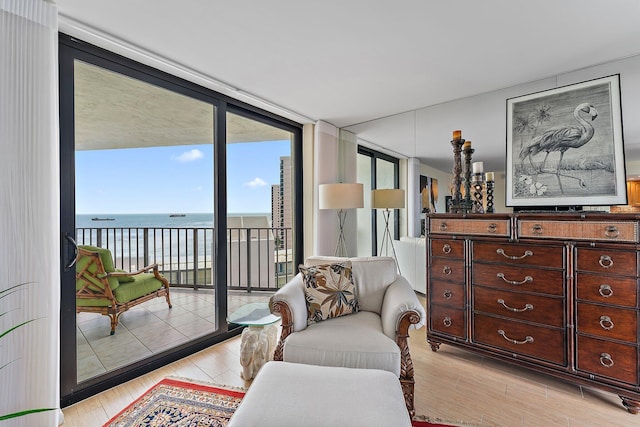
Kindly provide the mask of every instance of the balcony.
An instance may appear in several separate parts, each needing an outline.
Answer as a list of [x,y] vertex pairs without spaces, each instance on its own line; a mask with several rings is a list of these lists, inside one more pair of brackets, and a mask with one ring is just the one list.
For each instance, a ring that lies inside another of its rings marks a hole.
[[[82,382],[182,344],[198,336],[210,333],[217,328],[215,312],[215,285],[212,281],[214,228],[146,227],[89,227],[76,229],[77,244],[105,247],[112,251],[116,269],[133,270],[154,263],[159,265],[161,273],[170,280],[173,309],[169,311],[163,299],[149,301],[122,314],[115,335],[109,336],[108,318],[94,313],[79,313],[76,318],[77,328],[78,382]],[[292,277],[293,251],[286,244],[291,241],[291,228],[249,227],[227,228],[227,263],[228,313],[249,302],[266,301],[272,293]]]
[[[169,227],[165,228],[131,227],[92,227],[76,229],[76,241],[78,245],[90,245],[108,248],[113,253],[115,267],[129,271],[154,263],[159,265],[161,273],[169,280],[172,287],[201,288],[214,288],[213,278],[213,228],[185,228]],[[290,246],[292,229],[288,228],[258,227],[227,227],[227,286],[228,290],[253,291],[275,291],[292,277],[293,250]]]

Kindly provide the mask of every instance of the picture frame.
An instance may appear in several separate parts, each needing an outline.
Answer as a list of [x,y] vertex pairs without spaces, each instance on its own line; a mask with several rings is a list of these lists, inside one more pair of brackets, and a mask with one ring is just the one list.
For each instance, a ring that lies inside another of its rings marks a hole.
[[420,195],[419,193],[420,201],[420,213],[436,213],[436,206],[438,199],[438,180],[434,178],[420,175],[420,181],[419,185]]
[[627,200],[620,86],[620,75],[609,76],[544,91],[507,99],[506,104],[507,121],[506,154],[506,206],[523,208],[600,206],[626,204]]

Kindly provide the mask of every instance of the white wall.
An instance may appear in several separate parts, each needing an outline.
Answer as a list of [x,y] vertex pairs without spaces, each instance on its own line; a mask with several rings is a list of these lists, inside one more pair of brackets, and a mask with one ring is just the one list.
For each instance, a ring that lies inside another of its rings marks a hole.
[[[621,60],[500,90],[416,110],[346,128],[371,144],[383,147],[403,147],[399,155],[420,158],[425,170],[424,174],[435,177],[441,173],[440,189],[448,188],[453,160],[452,151],[448,148],[446,156],[438,157],[436,153],[444,150],[434,150],[435,145],[444,144],[448,146],[452,129],[463,129],[463,136],[472,139],[475,150],[473,161],[484,161],[486,171],[497,171],[495,203],[497,212],[509,212],[505,206],[504,173],[506,138],[506,100],[515,97],[610,75],[620,74],[623,121],[623,133],[628,174],[640,174],[640,121],[635,119],[640,113],[640,55]],[[442,204],[446,192],[441,190]]]
[[[393,148],[398,156],[409,158],[406,176],[409,201],[414,193],[420,174],[438,179],[439,195],[436,206],[438,212],[446,212],[444,196],[448,194],[452,178],[453,156],[449,141],[453,129],[463,129],[463,137],[472,140],[475,151],[472,161],[484,161],[485,171],[495,171],[494,207],[497,213],[512,211],[505,204],[506,113],[506,100],[515,97],[610,75],[620,74],[626,166],[626,175],[640,175],[640,120],[635,119],[640,113],[640,55],[623,60],[617,61],[500,90],[412,111],[353,126],[347,128],[373,148],[380,147]],[[407,210],[408,227],[403,242],[396,242],[399,261],[403,275],[408,275],[415,290],[424,292],[425,283],[424,268],[424,239],[418,239],[420,215]],[[433,149],[438,144],[447,144],[448,150]],[[446,157],[439,158],[435,153],[447,151]],[[410,202],[408,208],[414,207],[415,212],[415,204]],[[416,157],[420,162],[415,164]]]

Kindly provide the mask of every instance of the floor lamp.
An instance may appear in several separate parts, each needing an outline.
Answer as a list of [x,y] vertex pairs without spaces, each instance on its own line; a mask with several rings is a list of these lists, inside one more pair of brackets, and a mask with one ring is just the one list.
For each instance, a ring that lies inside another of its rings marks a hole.
[[344,257],[348,257],[346,242],[344,235],[344,226],[348,209],[362,208],[364,206],[363,189],[363,184],[353,183],[340,183],[336,184],[324,184],[319,186],[319,209],[337,209],[339,232],[338,239],[334,254],[335,256]]
[[371,207],[374,209],[384,209],[383,214],[385,223],[385,227],[380,247],[379,255],[387,254],[390,246],[394,257],[399,274],[400,272],[400,268],[398,262],[397,257],[389,227],[390,209],[399,209],[405,207],[405,192],[401,189],[379,189],[372,191],[371,202]]

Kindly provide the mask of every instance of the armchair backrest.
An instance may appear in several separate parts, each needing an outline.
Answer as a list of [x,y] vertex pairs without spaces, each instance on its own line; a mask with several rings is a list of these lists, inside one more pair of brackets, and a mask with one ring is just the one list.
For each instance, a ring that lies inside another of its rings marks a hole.
[[78,247],[78,254],[76,264],[76,289],[78,297],[92,297],[96,294],[104,294],[107,284],[112,293],[119,285],[119,280],[115,277],[106,277],[106,273],[111,273],[115,271],[111,253],[108,249],[84,245]]
[[338,263],[349,259],[352,263],[353,279],[356,289],[360,310],[374,312],[380,314],[385,293],[388,286],[395,281],[398,275],[395,260],[390,257],[363,257],[347,258],[320,256],[313,256],[305,260],[305,265],[310,266],[329,263]]

